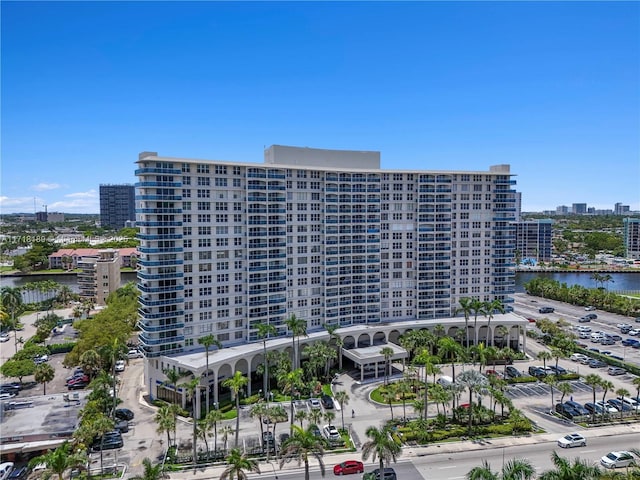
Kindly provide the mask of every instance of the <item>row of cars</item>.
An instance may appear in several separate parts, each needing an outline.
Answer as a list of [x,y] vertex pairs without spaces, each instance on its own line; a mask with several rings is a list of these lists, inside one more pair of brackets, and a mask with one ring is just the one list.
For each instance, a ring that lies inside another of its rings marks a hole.
[[[600,464],[607,469],[622,468],[628,467],[636,463],[635,459],[632,453],[627,451],[612,451],[600,458]],[[557,440],[557,445],[562,448],[566,448],[583,447],[587,445],[587,440],[581,433],[571,433]]]
[[[334,475],[360,474],[364,472],[364,466],[363,462],[356,460],[348,460],[334,466],[333,469]],[[397,476],[395,470],[390,467],[386,467],[382,471],[378,468],[370,472],[365,473],[362,480],[397,480]]]
[[[609,375],[616,376],[626,374],[626,369],[616,366],[610,366],[605,362],[601,360],[590,357],[584,354],[579,353],[575,353],[570,356],[570,361],[578,362],[582,364],[587,365],[592,368],[597,368],[608,367],[607,372]],[[599,352],[602,354],[608,354],[605,352]],[[615,358],[612,354],[611,358]]]
[[609,399],[605,401],[588,402],[583,405],[572,400],[561,403],[555,404],[555,411],[561,415],[571,420],[580,417],[592,415],[597,415],[616,414],[635,411],[640,413],[640,398],[626,397],[616,397],[618,398]]

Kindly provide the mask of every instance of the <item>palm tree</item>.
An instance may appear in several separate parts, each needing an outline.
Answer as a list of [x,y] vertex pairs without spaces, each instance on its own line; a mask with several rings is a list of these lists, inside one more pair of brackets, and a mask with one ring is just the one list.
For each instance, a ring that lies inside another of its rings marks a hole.
[[207,430],[213,428],[214,434],[214,452],[217,452],[217,437],[218,433],[217,426],[219,422],[223,420],[224,416],[222,412],[216,408],[213,410],[209,411],[209,413],[205,416],[204,420]]
[[463,347],[457,342],[450,337],[442,337],[438,342],[438,356],[444,360],[445,358],[449,358],[451,362],[452,370],[452,378],[455,382],[455,363],[463,354]]
[[[640,377],[636,377],[632,380],[632,384],[635,386],[636,390],[636,398],[639,398],[640,400]],[[636,408],[636,414],[640,414],[640,408]]]
[[223,449],[226,453],[227,449],[228,439],[229,435],[234,433],[234,428],[230,425],[224,425],[220,430],[220,434],[222,438],[223,442]]
[[538,360],[542,360],[543,362],[543,366],[546,370],[546,361],[551,360],[552,356],[548,351],[544,350],[539,352],[538,351],[537,358]]
[[23,301],[21,291],[19,287],[13,287],[5,286],[0,289],[0,302],[4,308],[4,310],[10,314],[11,318],[9,328],[14,330],[14,344],[16,353],[18,352],[17,331],[18,321],[15,317],[22,311],[23,305]]
[[393,403],[396,398],[396,384],[390,384],[380,390],[380,394],[382,398],[389,406],[391,414],[391,421],[395,420],[394,419],[393,408]]
[[[590,387],[591,387],[593,396],[593,403],[596,404],[596,388],[601,385],[603,379],[599,375],[595,374],[589,374],[584,377],[583,382]],[[595,407],[592,413],[593,419],[595,422],[595,416],[596,412]]]
[[370,455],[374,463],[378,457],[380,471],[384,471],[385,464],[388,465],[391,461],[396,462],[402,451],[401,447],[395,442],[386,428],[378,428],[374,426],[370,426],[366,431],[366,435],[370,439],[362,445],[362,457],[363,461],[367,461]]
[[379,353],[384,356],[385,364],[385,370],[384,383],[386,386],[388,382],[388,378],[390,371],[390,360],[394,353],[394,350],[390,347],[387,346],[382,348]]
[[194,474],[197,463],[197,427],[199,414],[196,410],[197,403],[196,399],[199,393],[200,378],[193,378],[189,381],[181,384],[180,386],[185,389],[187,395],[191,400],[192,404],[193,438],[193,456]]
[[[485,303],[476,298],[472,299],[471,306],[474,316],[474,345],[475,343],[475,338],[477,338],[477,320],[478,314],[486,315],[485,307]],[[468,339],[467,340],[467,348],[469,348]]]
[[[571,384],[567,382],[559,382],[557,386],[558,391],[562,394],[559,403],[563,403],[565,396],[570,394],[574,392],[573,388]],[[595,408],[594,411],[595,413]]]
[[[296,317],[293,313],[289,318],[285,320],[285,323],[289,329],[292,335],[292,366],[294,369],[300,367],[300,359],[299,342],[300,336],[307,336],[307,324],[305,320]],[[297,349],[296,346],[296,336],[297,338]]]
[[40,456],[34,458],[28,463],[31,468],[44,463],[46,470],[45,474],[53,475],[54,474],[58,476],[58,480],[63,480],[64,473],[69,469],[86,464],[87,460],[84,454],[71,451],[71,446],[68,442],[64,442],[61,446]]
[[584,480],[597,480],[601,474],[600,470],[597,466],[591,465],[586,461],[577,458],[572,462],[565,458],[560,456],[554,451],[550,456],[556,469],[545,471],[540,475],[539,480],[573,480],[577,479]]
[[94,377],[102,368],[102,359],[99,353],[94,349],[89,349],[82,353],[79,358],[80,365],[84,372],[88,375],[90,379]]
[[34,380],[38,383],[43,383],[43,395],[46,395],[46,384],[54,378],[55,374],[55,370],[47,363],[43,363],[36,366],[34,376]]
[[265,401],[268,402],[269,400],[269,363],[267,358],[266,341],[271,335],[276,335],[277,331],[274,325],[270,324],[261,324],[263,323],[257,325],[257,333],[259,338],[262,338],[263,342],[263,361],[264,365],[263,378],[263,393]]
[[455,315],[461,312],[464,314],[465,322],[465,339],[466,347],[469,348],[468,329],[468,324],[471,312],[473,311],[472,303],[474,299],[467,297],[463,297],[459,299],[459,303],[460,307],[455,310]]
[[[627,389],[623,388],[620,388],[615,391],[615,394],[620,398],[629,397],[630,393]],[[620,412],[620,418],[622,421],[623,414],[623,410],[621,407]]]
[[502,314],[506,312],[503,304],[500,299],[496,299],[485,303],[485,311],[488,317],[487,329],[487,333],[490,337],[490,341],[486,343],[490,346],[493,346],[494,342],[494,339],[490,329],[490,324],[495,312],[497,311]]
[[212,346],[216,346],[218,349],[222,348],[222,344],[214,335],[210,334],[203,337],[198,338],[197,340],[199,344],[204,346],[206,354],[206,369],[204,375],[206,378],[205,386],[206,384],[206,414],[209,414],[210,395],[209,376],[209,350]]
[[294,408],[293,406],[294,396],[296,392],[303,384],[303,377],[304,373],[302,369],[299,368],[289,372],[281,372],[278,378],[278,382],[281,386],[283,393],[290,395],[290,414],[291,418],[290,425],[291,432],[294,424]]
[[337,391],[334,395],[335,400],[337,401],[340,406],[341,410],[342,426],[343,431],[345,429],[344,420],[344,406],[349,402],[350,398],[346,391],[345,391],[339,390],[341,391]]
[[144,469],[142,475],[135,476],[130,478],[130,480],[159,480],[165,477],[164,470],[164,464],[153,465],[149,458],[145,458],[142,463]]
[[558,380],[556,375],[548,375],[543,378],[543,382],[549,386],[550,387],[551,399],[551,410],[552,412],[555,404],[554,401],[554,387],[558,385]]
[[300,426],[302,429],[303,427],[303,423],[308,417],[307,411],[301,409],[296,411],[295,416],[295,420],[300,422]]
[[341,371],[342,367],[342,349],[344,342],[342,337],[336,333],[339,327],[338,325],[331,325],[325,323],[323,325],[329,334],[329,343],[334,340],[337,347],[337,351],[338,361],[339,362],[338,367]]
[[163,372],[167,380],[163,382],[163,386],[167,387],[171,387],[173,392],[172,399],[173,404],[177,401],[177,393],[178,395],[177,387],[177,383],[181,377],[180,373],[175,367],[164,369]]
[[325,468],[323,460],[324,450],[324,444],[322,440],[315,436],[312,430],[308,429],[304,430],[295,424],[292,429],[292,435],[282,444],[281,456],[279,464],[281,469],[287,461],[296,460],[298,464],[304,463],[305,476],[305,480],[310,480],[309,463],[309,456],[315,458],[318,462],[321,474],[324,478],[325,472]]
[[456,384],[457,384],[468,389],[469,395],[469,411],[468,430],[470,434],[472,430],[473,414],[473,393],[479,393],[482,388],[486,388],[488,386],[488,382],[485,376],[475,370],[466,370],[460,374],[456,380]]
[[475,467],[467,474],[466,479],[471,480],[529,480],[534,478],[535,470],[530,461],[525,459],[513,459],[504,464],[500,473],[492,471],[489,463],[484,459],[481,467]]
[[220,480],[246,480],[249,478],[246,472],[252,472],[260,474],[261,472],[257,461],[249,458],[238,448],[233,448],[231,450],[226,458],[227,466],[220,476]]
[[154,420],[157,424],[156,433],[161,434],[166,432],[167,436],[167,448],[171,447],[171,434],[176,428],[177,415],[176,410],[171,408],[174,405],[166,404],[162,404],[159,408],[154,417]]
[[236,424],[235,439],[234,446],[237,447],[239,439],[239,431],[240,409],[240,393],[243,388],[248,384],[248,379],[239,371],[234,372],[234,376],[223,381],[222,386],[231,389],[232,398],[235,398],[237,416],[236,414]]

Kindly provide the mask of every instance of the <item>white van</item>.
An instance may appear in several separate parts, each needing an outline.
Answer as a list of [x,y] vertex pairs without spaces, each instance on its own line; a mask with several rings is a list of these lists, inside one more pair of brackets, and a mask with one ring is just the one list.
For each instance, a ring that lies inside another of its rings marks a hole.
[[444,387],[447,387],[453,384],[453,380],[452,377],[446,376],[442,376],[435,382],[438,384]]
[[9,475],[13,469],[15,463],[11,462],[0,463],[0,480],[5,480]]

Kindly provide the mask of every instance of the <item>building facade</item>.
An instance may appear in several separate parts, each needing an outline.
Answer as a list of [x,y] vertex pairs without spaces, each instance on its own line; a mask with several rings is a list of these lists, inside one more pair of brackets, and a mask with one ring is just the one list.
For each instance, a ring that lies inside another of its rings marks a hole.
[[126,184],[118,185],[106,185],[104,184],[100,186],[100,222],[103,227],[110,227],[118,229],[125,227],[127,221],[135,221],[135,186]]
[[161,157],[153,152],[140,153],[138,164],[137,224],[139,228],[140,341],[148,358],[202,350],[196,339],[212,333],[226,347],[258,341],[257,324],[272,324],[280,336],[290,335],[285,322],[292,315],[306,320],[308,332],[324,330],[324,325],[348,326],[446,318],[455,314],[460,297],[476,297],[483,301],[498,299],[510,304],[514,290],[513,260],[515,244],[515,183],[508,165],[500,165],[481,172],[381,170],[379,152],[357,152],[274,146],[266,149],[264,164],[193,160]]
[[515,257],[520,259],[525,262],[535,260],[535,263],[544,262],[550,262],[552,254],[552,229],[553,221],[549,219],[541,220],[521,221],[514,223],[516,236],[515,247]]
[[117,250],[112,249],[98,250],[96,255],[85,256],[78,260],[77,265],[81,270],[78,274],[78,284],[81,297],[92,301],[99,305],[105,305],[107,297],[121,286],[121,261]]
[[624,228],[623,232],[625,252],[625,257],[628,258],[638,260],[640,259],[640,218],[625,218],[623,221]]

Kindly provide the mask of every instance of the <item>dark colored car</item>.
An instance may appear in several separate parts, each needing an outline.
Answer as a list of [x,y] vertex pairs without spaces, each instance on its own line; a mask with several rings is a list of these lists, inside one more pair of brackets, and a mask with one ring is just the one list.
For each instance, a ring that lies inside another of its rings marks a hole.
[[589,411],[581,404],[577,402],[573,401],[566,401],[565,404],[566,405],[574,409],[580,415],[588,415]]
[[371,472],[365,473],[362,480],[397,480],[397,476],[394,469],[389,467],[390,468],[384,468],[383,472],[381,473],[379,468],[378,468]]
[[608,366],[606,365],[608,364],[603,361],[598,359],[592,359],[588,361],[588,366],[592,368],[600,368]]
[[119,431],[121,433],[127,433],[129,430],[129,422],[126,420],[117,420],[115,423],[115,430]]
[[578,322],[581,323],[587,323],[591,321],[591,319],[586,316],[582,316],[584,317],[579,318]]
[[555,405],[555,411],[561,415],[567,418],[572,419],[575,417],[579,416],[579,414],[576,410],[569,406],[565,404],[563,404],[559,403]]
[[587,314],[583,317],[589,318],[589,320],[594,320],[598,318],[597,314],[593,313],[588,313],[590,314]]
[[334,407],[334,402],[331,396],[325,394],[321,396],[320,400],[322,404],[322,406],[326,409],[333,409]]
[[130,410],[125,408],[115,409],[115,416],[117,419],[131,421],[134,417],[134,413]]
[[605,412],[603,407],[599,405],[589,402],[584,404],[585,409],[591,414],[597,414],[599,415],[608,412]]
[[560,366],[551,365],[546,368],[550,369],[553,374],[558,375],[563,375],[567,373],[566,369]]
[[82,380],[73,383],[69,383],[67,386],[69,390],[83,389],[87,387],[89,384],[89,382],[81,381]]
[[606,403],[615,408],[620,412],[620,411],[625,412],[632,411],[632,409],[630,406],[618,399],[609,399]]
[[507,366],[505,369],[505,373],[507,377],[512,378],[517,378],[522,376],[522,372],[521,372],[516,368],[512,366]]
[[30,473],[30,469],[26,466],[23,466],[19,467],[15,467],[7,477],[6,480],[22,480],[26,478],[29,474]]
[[540,307],[538,311],[543,314],[546,313],[552,313],[555,311],[553,307]]
[[537,366],[530,366],[528,370],[529,375],[534,377],[541,378],[546,377],[547,373],[543,367]]
[[308,427],[311,432],[315,437],[319,438],[323,438],[322,434],[320,430],[317,425],[313,424]]
[[92,444],[92,450],[96,451],[123,448],[123,441],[120,432],[116,431],[112,431],[104,434],[103,438],[97,438]]
[[623,340],[621,342],[623,346],[632,346],[637,343],[640,343],[638,340],[630,338],[627,338]]

